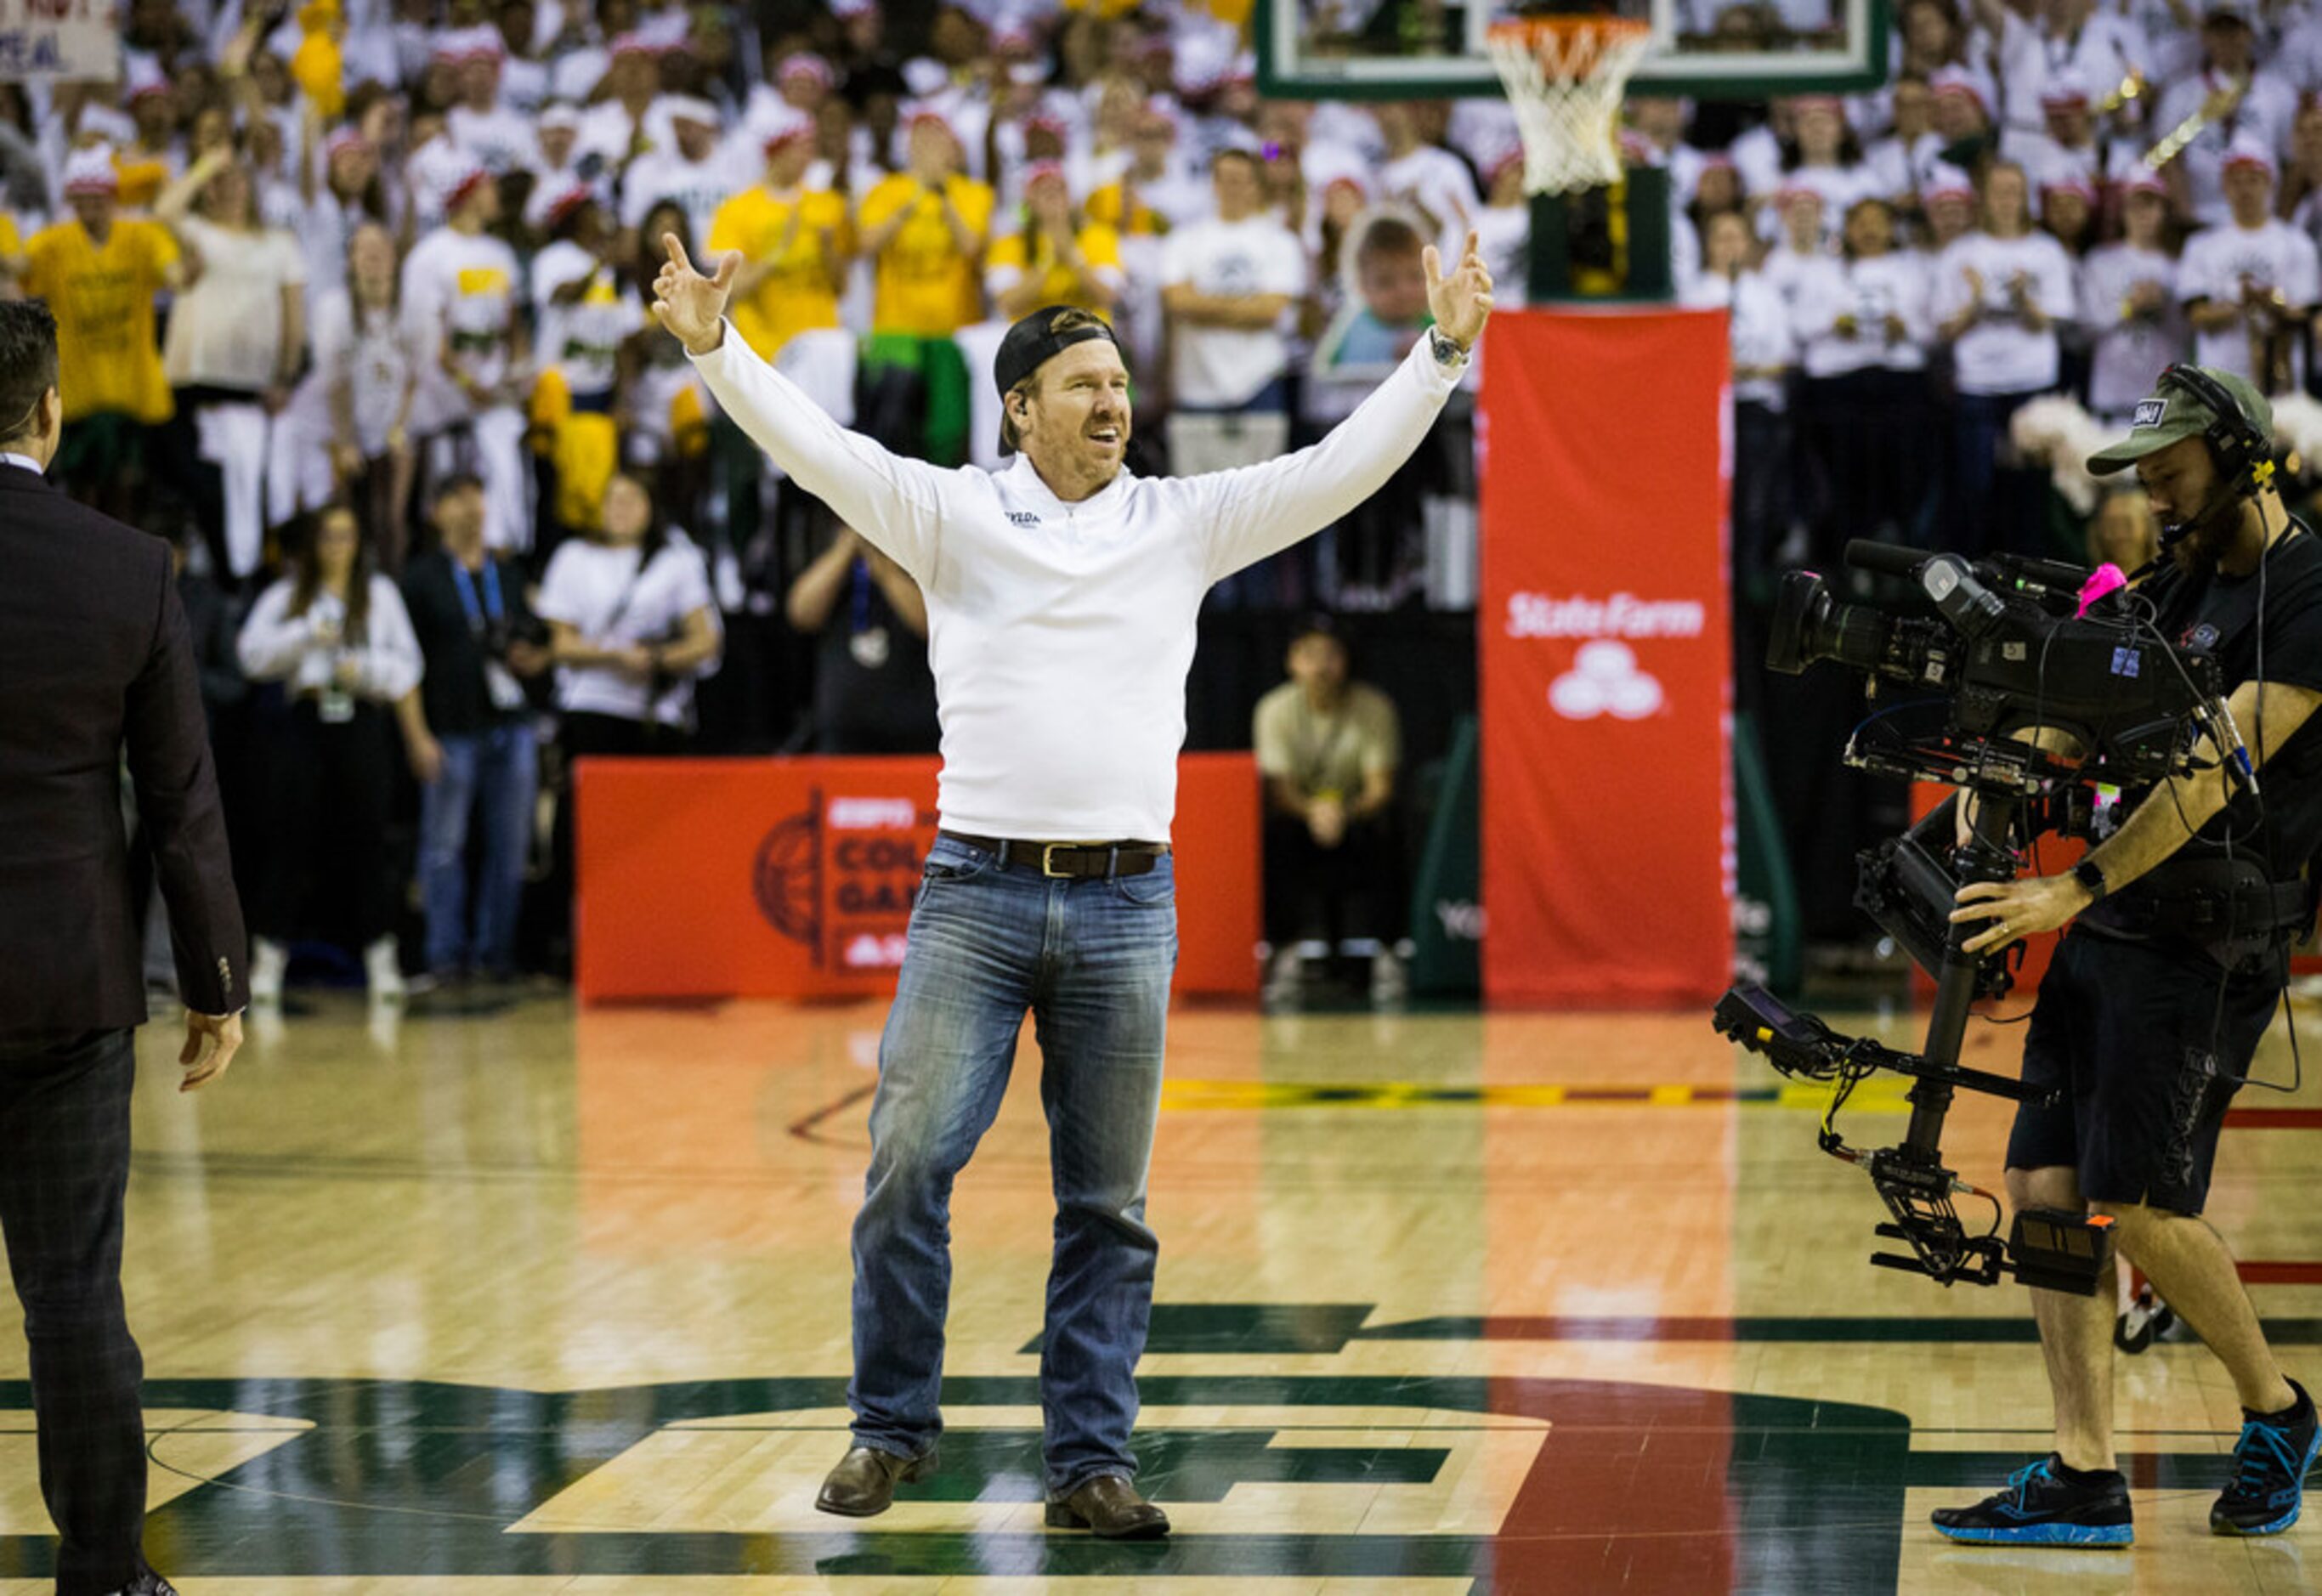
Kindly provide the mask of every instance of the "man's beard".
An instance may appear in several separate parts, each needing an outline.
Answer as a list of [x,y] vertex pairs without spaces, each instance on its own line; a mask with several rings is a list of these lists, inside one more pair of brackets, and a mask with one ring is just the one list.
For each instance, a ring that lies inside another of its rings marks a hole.
[[2213,570],[2232,544],[2239,530],[2243,500],[2239,495],[2227,493],[2195,519],[2177,541],[2173,552],[2178,561],[2192,572],[2202,574]]

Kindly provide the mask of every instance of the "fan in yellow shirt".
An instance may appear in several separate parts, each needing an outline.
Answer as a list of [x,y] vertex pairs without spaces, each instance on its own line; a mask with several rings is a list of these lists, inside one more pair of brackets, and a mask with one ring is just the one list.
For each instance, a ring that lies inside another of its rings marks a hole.
[[47,300],[59,324],[59,386],[66,424],[57,467],[68,482],[122,494],[142,451],[142,428],[169,422],[174,410],[157,337],[155,295],[184,281],[178,246],[160,223],[118,217],[118,180],[108,150],[96,146],[75,154],[67,163],[65,193],[75,217],[41,231],[25,245],[24,294]]
[[923,110],[910,123],[907,170],[884,178],[864,198],[859,211],[863,251],[875,260],[873,333],[865,350],[864,369],[874,386],[908,372],[923,386],[923,417],[919,445],[925,459],[947,467],[964,459],[971,400],[966,367],[953,334],[983,316],[980,262],[994,205],[992,188],[960,174],[961,152],[956,135],[939,114]]
[[1043,160],[1027,171],[1021,230],[993,243],[988,258],[986,279],[1000,320],[1012,322],[1044,306],[1064,306],[1087,310],[1107,320],[1125,284],[1118,235],[1111,227],[1084,220],[1073,203],[1062,165]]
[[990,187],[961,175],[959,148],[955,133],[940,115],[923,110],[910,123],[908,169],[881,180],[862,201],[860,215],[864,251],[875,259],[873,333],[901,333],[925,338],[947,337],[983,315],[977,264],[991,227],[994,199]]
[[765,182],[724,202],[715,214],[707,245],[713,253],[737,250],[744,257],[729,302],[735,328],[754,352],[771,362],[791,337],[803,331],[836,328],[853,240],[844,197],[829,189],[804,187],[804,178],[814,158],[813,121],[801,114],[786,119],[765,141]]

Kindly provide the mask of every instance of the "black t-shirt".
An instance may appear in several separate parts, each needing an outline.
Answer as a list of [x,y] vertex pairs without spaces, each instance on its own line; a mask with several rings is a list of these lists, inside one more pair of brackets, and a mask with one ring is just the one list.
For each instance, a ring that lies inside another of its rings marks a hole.
[[863,560],[856,560],[818,643],[815,691],[816,751],[826,753],[910,753],[936,752],[939,736],[934,688],[924,642],[893,612]]
[[430,731],[436,735],[473,736],[528,711],[523,706],[496,707],[487,672],[487,640],[527,634],[538,626],[526,604],[521,572],[498,556],[487,557],[493,582],[481,571],[469,574],[469,588],[476,602],[472,612],[462,596],[451,556],[439,548],[412,561],[405,574],[402,592],[425,665],[420,691]]
[[[2140,592],[2156,606],[2161,633],[2171,644],[2205,651],[2217,658],[2226,695],[2254,679],[2322,691],[2322,539],[2295,522],[2291,530],[2270,546],[2261,570],[2237,577],[2218,571],[2195,577],[2168,564]],[[2202,842],[2262,851],[2273,880],[2290,880],[2322,844],[2322,713],[2308,719],[2258,771],[2261,791],[2255,798],[2237,786],[2228,807],[2199,834]],[[2242,723],[2237,729],[2253,758],[2259,746],[2259,726]],[[2189,844],[2180,856],[2196,856],[2197,844]],[[2199,850],[2215,857],[2221,846]],[[2263,625],[2257,624],[2263,595]]]

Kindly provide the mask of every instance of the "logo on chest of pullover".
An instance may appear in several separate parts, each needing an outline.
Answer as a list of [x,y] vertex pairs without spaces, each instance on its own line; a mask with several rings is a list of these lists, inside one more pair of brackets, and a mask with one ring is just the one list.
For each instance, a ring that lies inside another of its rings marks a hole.
[[1009,521],[1020,529],[1037,527],[1041,524],[1041,519],[1037,514],[1027,511],[1014,511],[1007,513]]

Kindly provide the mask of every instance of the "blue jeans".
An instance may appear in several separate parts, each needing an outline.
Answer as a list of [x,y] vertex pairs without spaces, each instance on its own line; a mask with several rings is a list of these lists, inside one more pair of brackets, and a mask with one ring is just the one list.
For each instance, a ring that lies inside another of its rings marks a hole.
[[941,1429],[939,1394],[950,1273],[948,1203],[954,1181],[999,1110],[1027,1008],[1036,1018],[1056,1214],[1040,1373],[1047,1491],[1061,1497],[1098,1474],[1135,1474],[1128,1445],[1138,1404],[1133,1375],[1147,1338],[1158,1244],[1145,1220],[1146,1189],[1161,1090],[1167,999],[1177,951],[1173,864],[1166,857],[1147,875],[1065,881],[946,837],[930,852],[881,1051],[879,1082],[870,1115],[873,1157],[853,1234],[855,1375],[848,1394],[857,1444],[910,1458],[930,1451]]
[[[501,723],[479,734],[442,737],[443,768],[438,780],[423,789],[419,870],[425,918],[426,965],[433,971],[450,973],[471,966],[498,974],[510,970],[537,785],[536,739],[532,722],[524,718]],[[472,936],[468,914],[469,871],[466,854],[472,815],[480,837]]]

